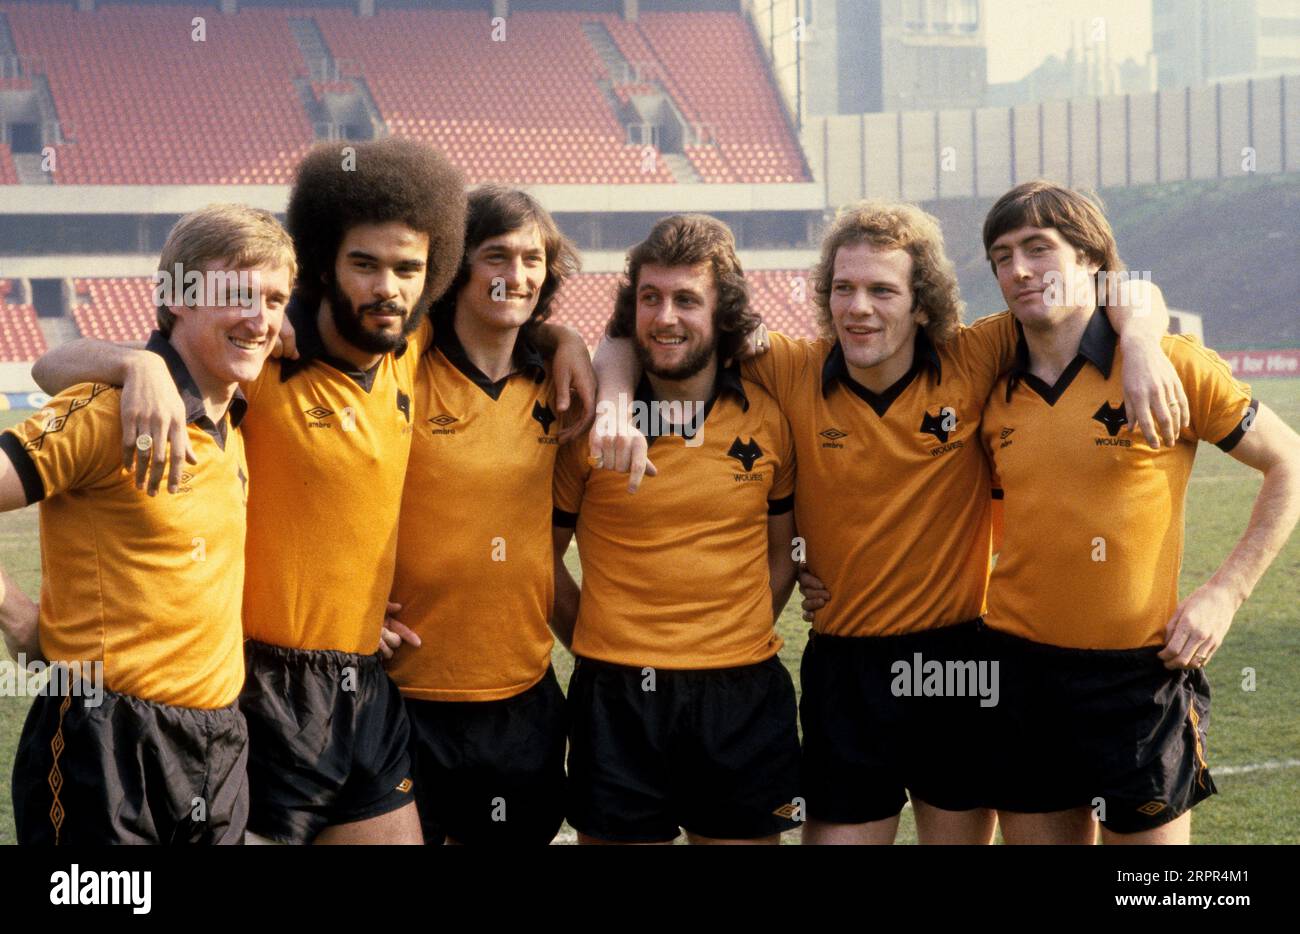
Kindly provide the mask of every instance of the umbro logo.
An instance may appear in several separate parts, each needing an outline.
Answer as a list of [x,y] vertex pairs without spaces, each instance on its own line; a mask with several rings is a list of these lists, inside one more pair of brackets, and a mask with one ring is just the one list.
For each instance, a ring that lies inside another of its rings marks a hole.
[[437,435],[453,435],[457,433],[457,429],[450,426],[459,421],[459,418],[444,413],[432,417],[427,420],[435,426],[432,430],[432,434]]
[[[189,471],[183,471],[180,475],[178,485],[176,489],[177,494],[191,493],[193,489],[192,484],[196,476]],[[243,498],[246,504],[246,494]],[[241,473],[242,475],[242,468],[240,468]]]
[[1009,446],[1013,443],[1010,436],[1014,433],[1015,429],[1010,427],[1003,427],[1000,432],[999,435],[1001,442],[998,449],[1000,450]]
[[1128,423],[1125,409],[1123,403],[1113,409],[1107,400],[1099,408],[1092,418],[1105,426],[1109,437],[1115,437],[1122,426]]
[[336,415],[333,411],[325,407],[318,405],[304,411],[309,418],[308,428],[326,429],[330,429],[334,426],[326,420]]
[[738,460],[746,473],[751,472],[754,464],[763,453],[761,449],[751,438],[743,444],[737,435],[728,451],[727,456]]
[[838,442],[849,434],[837,428],[832,427],[819,432],[819,435],[826,440],[820,445],[824,448],[839,449],[844,448],[844,445]]
[[1161,812],[1166,809],[1167,805],[1163,802],[1152,800],[1137,808],[1138,812],[1149,816],[1153,816]]

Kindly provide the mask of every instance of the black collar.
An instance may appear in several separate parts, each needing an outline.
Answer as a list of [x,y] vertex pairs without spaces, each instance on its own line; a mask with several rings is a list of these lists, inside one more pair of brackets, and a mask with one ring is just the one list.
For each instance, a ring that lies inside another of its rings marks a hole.
[[1014,361],[1008,373],[1006,400],[1010,402],[1011,394],[1022,380],[1053,406],[1085,363],[1090,361],[1106,380],[1111,374],[1118,337],[1105,313],[1096,309],[1089,320],[1081,339],[1076,356],[1053,387],[1031,374],[1028,347],[1023,328],[1017,320],[1016,327],[1018,338]]
[[512,353],[513,371],[500,380],[492,381],[470,359],[454,328],[454,324],[449,319],[445,325],[436,326],[433,344],[452,365],[494,400],[499,398],[507,382],[515,375],[524,374],[539,384],[545,380],[546,372],[544,358],[532,339],[532,328],[526,325],[519,329]]
[[[194,424],[214,438],[220,447],[224,449],[226,437],[226,419],[221,419],[219,424],[214,424],[207,414],[200,390],[178,351],[162,333],[155,330],[151,334],[145,348],[163,358],[185,406],[187,423]],[[238,427],[247,411],[247,399],[237,387],[227,410],[231,426]]]
[[[827,395],[836,381],[852,386],[860,386],[850,375],[841,344],[836,340],[822,367],[821,382],[823,396]],[[914,371],[924,364],[930,366],[935,372],[937,381],[941,384],[942,376],[941,359],[936,349],[923,328],[918,328],[914,345],[914,357],[911,371],[898,382],[905,380],[910,383]],[[894,388],[891,386],[886,393]]]
[[[319,307],[311,310],[296,293],[291,299],[285,313],[295,331],[298,359],[281,359],[280,374],[281,382],[285,382],[303,371],[314,361],[318,360],[338,370],[358,383],[366,392],[370,392],[378,369],[378,364],[367,370],[361,370],[349,362],[328,353],[319,329],[318,318]],[[394,358],[400,358],[406,351],[409,342],[404,341],[393,353]]]
[[870,405],[879,417],[883,417],[891,404],[911,383],[917,376],[922,366],[929,366],[935,373],[937,383],[942,384],[942,366],[939,354],[923,328],[918,328],[915,339],[913,364],[906,374],[882,392],[876,394],[853,379],[848,369],[841,344],[836,340],[823,366],[821,379],[822,393],[826,397],[837,381],[843,385]]
[[[705,422],[717,398],[724,392],[732,394],[740,403],[742,411],[748,411],[749,403],[742,381],[739,364],[734,363],[727,367],[719,366],[717,370],[713,390],[702,411],[696,409],[696,417],[690,422],[680,426],[680,434],[687,439],[692,439]],[[649,406],[655,399],[652,385],[647,375],[643,373],[634,398],[646,407],[643,411],[650,411]],[[646,436],[649,445],[659,437],[660,420],[650,419],[649,432]]]

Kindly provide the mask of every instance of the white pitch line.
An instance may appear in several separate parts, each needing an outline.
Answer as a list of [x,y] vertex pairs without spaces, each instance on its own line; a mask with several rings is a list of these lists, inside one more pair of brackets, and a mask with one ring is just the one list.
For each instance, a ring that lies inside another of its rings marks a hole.
[[1239,766],[1211,767],[1211,774],[1215,776],[1244,774],[1259,771],[1266,771],[1290,768],[1300,767],[1300,759],[1288,759],[1284,760],[1271,760]]

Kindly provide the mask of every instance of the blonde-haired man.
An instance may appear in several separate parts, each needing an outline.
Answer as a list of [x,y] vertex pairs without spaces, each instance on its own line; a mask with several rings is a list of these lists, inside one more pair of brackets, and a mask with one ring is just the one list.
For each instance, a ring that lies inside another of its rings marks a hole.
[[[55,396],[44,410],[0,435],[0,511],[41,502],[42,583],[39,611],[4,580],[0,626],[8,652],[19,660],[47,658],[55,673],[29,712],[15,759],[12,792],[18,841],[38,844],[175,843],[240,843],[247,816],[247,727],[235,704],[244,679],[241,614],[247,470],[239,424],[246,406],[237,384],[257,377],[278,336],[296,267],[292,242],[270,213],[235,205],[213,205],[181,218],[168,237],[158,282],[180,274],[181,289],[159,289],[158,329],[132,365],[166,371],[186,405],[186,438],[195,456],[170,497],[148,496],[123,467],[120,390],[100,384],[80,383]],[[142,434],[141,448],[162,441]]]

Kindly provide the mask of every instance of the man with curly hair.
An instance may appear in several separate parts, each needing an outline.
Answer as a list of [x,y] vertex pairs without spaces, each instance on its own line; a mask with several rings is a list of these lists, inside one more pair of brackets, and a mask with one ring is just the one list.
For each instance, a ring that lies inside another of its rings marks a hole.
[[[683,827],[695,843],[775,843],[793,825],[799,758],[793,684],[777,655],[782,643],[773,626],[793,588],[795,567],[789,551],[794,463],[789,427],[772,397],[728,363],[759,320],[748,308],[746,287],[731,231],[713,217],[695,214],[665,218],[630,252],[608,333],[632,340],[645,371],[632,411],[666,475],[642,496],[629,497],[623,478],[590,467],[583,442],[568,445],[560,454],[555,481],[556,629],[569,632],[577,660],[570,686],[569,820],[585,843],[670,843]],[[583,571],[580,595],[562,560],[575,529]]]
[[[790,421],[799,463],[794,506],[800,556],[806,553],[805,610],[819,609],[801,665],[803,752],[804,843],[890,843],[895,837],[901,810],[911,792],[921,842],[990,842],[995,816],[982,805],[979,777],[960,771],[975,740],[970,724],[983,705],[996,703],[996,679],[964,665],[976,657],[972,637],[979,624],[988,579],[993,515],[988,467],[978,437],[981,410],[1001,370],[1011,363],[1016,335],[1010,314],[995,315],[963,328],[957,281],[936,220],[912,204],[860,202],[841,209],[823,238],[812,290],[824,338],[809,341],[771,334],[771,351],[743,363],[742,372],[775,396]],[[628,351],[608,341],[597,354],[602,400],[627,384]],[[1157,313],[1131,330],[1136,367],[1150,366],[1154,336],[1167,320]],[[952,664],[968,675],[961,696],[934,696],[923,676]],[[1129,331],[1127,309],[1110,309],[1119,330]],[[614,446],[603,436],[592,446]]]
[[[288,225],[301,265],[288,317],[296,336],[297,357],[273,360],[244,390],[250,409],[244,425],[250,476],[243,614],[247,676],[239,704],[249,724],[250,842],[419,843],[423,839],[413,799],[408,722],[400,694],[383,669],[378,646],[396,559],[396,527],[414,427],[411,404],[420,356],[433,340],[427,310],[461,268],[466,210],[463,176],[440,153],[416,141],[392,138],[374,142],[318,146],[300,163],[288,206]],[[35,376],[47,389],[87,379],[125,384],[124,395],[144,398],[139,414],[123,414],[123,425],[151,425],[172,409],[174,390],[147,380],[134,384],[130,349],[97,342],[77,342],[50,353]]]

